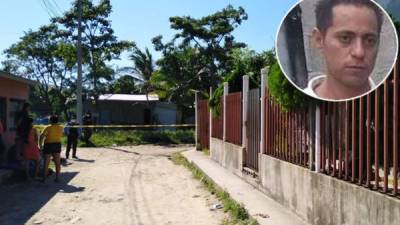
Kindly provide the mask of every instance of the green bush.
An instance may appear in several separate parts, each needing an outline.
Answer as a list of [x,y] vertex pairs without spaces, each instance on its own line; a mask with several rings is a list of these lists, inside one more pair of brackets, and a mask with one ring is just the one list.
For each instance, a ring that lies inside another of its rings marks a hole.
[[282,111],[287,111],[294,108],[299,108],[307,106],[311,102],[315,101],[314,99],[303,93],[294,87],[287,79],[284,75],[279,66],[276,62],[271,68],[268,78],[268,88],[273,98],[281,107]]
[[[190,130],[179,130],[175,131],[161,130],[146,130],[148,131],[140,130],[135,131],[123,130],[107,130],[95,131],[90,139],[94,146],[97,147],[111,146],[115,145],[119,146],[128,145],[151,144],[194,144],[195,140],[194,135],[194,130],[192,129]],[[63,145],[66,145],[66,137],[63,137],[62,141]],[[81,147],[85,145],[85,143],[80,141],[78,145]]]

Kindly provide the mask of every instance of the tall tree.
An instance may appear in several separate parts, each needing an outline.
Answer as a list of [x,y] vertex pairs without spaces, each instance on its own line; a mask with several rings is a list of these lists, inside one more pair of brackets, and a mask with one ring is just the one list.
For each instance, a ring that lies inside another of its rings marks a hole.
[[208,81],[208,77],[202,77],[196,76],[201,69],[201,65],[199,62],[198,51],[191,47],[180,49],[178,48],[173,51],[169,51],[169,53],[164,55],[165,56],[156,62],[159,68],[153,75],[151,79],[151,82],[156,92],[160,97],[168,100],[168,101],[176,103],[178,107],[183,113],[183,115],[181,123],[184,123],[183,119],[187,116],[191,116],[193,114],[194,102],[194,91],[207,89],[209,85]]
[[129,75],[126,75],[122,76],[113,82],[110,86],[110,92],[114,93],[115,94],[134,94],[139,92],[139,91],[136,84],[135,83],[135,78]]
[[75,53],[75,47],[66,37],[64,32],[59,30],[55,24],[39,27],[38,31],[27,31],[20,41],[5,50],[7,60],[3,63],[5,69],[30,79],[37,81],[37,86],[35,90],[38,92],[38,96],[44,101],[53,112],[58,113],[64,112],[67,116],[67,108],[64,106],[69,96],[72,94],[69,88],[74,79],[71,75],[74,64],[76,60]]
[[148,99],[148,95],[153,89],[153,88],[150,82],[152,74],[153,74],[154,70],[154,63],[153,58],[151,54],[148,49],[147,47],[144,52],[139,49],[138,47],[134,47],[132,53],[130,57],[134,64],[133,71],[135,73],[141,77],[143,81],[143,83],[141,86],[141,92],[146,94],[146,98]]
[[[236,42],[232,32],[245,20],[247,20],[248,16],[244,9],[240,6],[237,10],[233,6],[229,5],[227,7],[211,15],[196,19],[189,16],[179,17],[170,17],[171,28],[179,31],[169,43],[165,44],[162,43],[162,36],[155,37],[152,41],[157,51],[162,51],[164,56],[176,50],[176,48],[183,48],[192,47],[198,51],[198,60],[203,71],[209,75],[208,83],[214,87],[221,81],[223,76],[231,69],[230,58],[230,52],[234,49],[245,47],[245,43]],[[204,93],[208,90],[202,90]]]
[[[111,26],[111,22],[108,18],[113,9],[109,0],[100,0],[97,6],[90,0],[81,0],[82,8],[82,41],[83,63],[85,67],[86,75],[84,80],[87,86],[91,90],[89,94],[97,99],[100,94],[104,93],[107,82],[111,81],[113,78],[114,71],[107,63],[114,59],[118,59],[123,50],[127,50],[134,46],[134,43],[129,41],[118,41]],[[68,35],[75,43],[78,37],[78,0],[75,0],[72,5],[72,9],[65,13],[62,17],[54,18],[53,21],[65,28]]]

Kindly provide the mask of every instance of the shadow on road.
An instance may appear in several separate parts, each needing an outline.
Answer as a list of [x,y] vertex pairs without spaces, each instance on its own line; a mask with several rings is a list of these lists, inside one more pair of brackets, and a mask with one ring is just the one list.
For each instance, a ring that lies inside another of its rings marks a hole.
[[140,153],[130,151],[120,148],[111,147],[107,147],[108,149],[112,149],[113,150],[122,152],[131,154],[140,155]]
[[37,212],[52,199],[57,192],[72,193],[81,192],[85,190],[85,187],[78,187],[68,184],[79,172],[66,172],[61,174],[59,183],[53,182],[54,176],[49,177],[45,183],[40,183],[39,181],[23,182],[4,184],[0,185],[0,224],[15,225],[24,224]]

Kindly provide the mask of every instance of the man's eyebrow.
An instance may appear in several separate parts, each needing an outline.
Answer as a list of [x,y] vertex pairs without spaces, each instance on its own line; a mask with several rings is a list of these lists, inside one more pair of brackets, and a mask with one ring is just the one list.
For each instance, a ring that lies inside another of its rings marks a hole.
[[[357,35],[357,33],[351,30],[339,30],[335,32],[335,35]],[[377,32],[365,32],[367,33],[363,33],[362,36],[372,36],[377,37],[379,36]]]
[[336,35],[355,35],[357,34],[353,31],[349,30],[338,30],[340,31],[336,31],[335,34]]

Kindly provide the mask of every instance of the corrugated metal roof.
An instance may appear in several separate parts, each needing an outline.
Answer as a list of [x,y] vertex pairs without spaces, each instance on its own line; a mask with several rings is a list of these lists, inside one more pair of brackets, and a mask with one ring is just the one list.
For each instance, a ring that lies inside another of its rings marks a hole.
[[128,94],[105,94],[99,96],[99,100],[106,101],[158,101],[159,99],[158,95],[153,94],[149,94],[147,99],[145,94],[136,95]]

